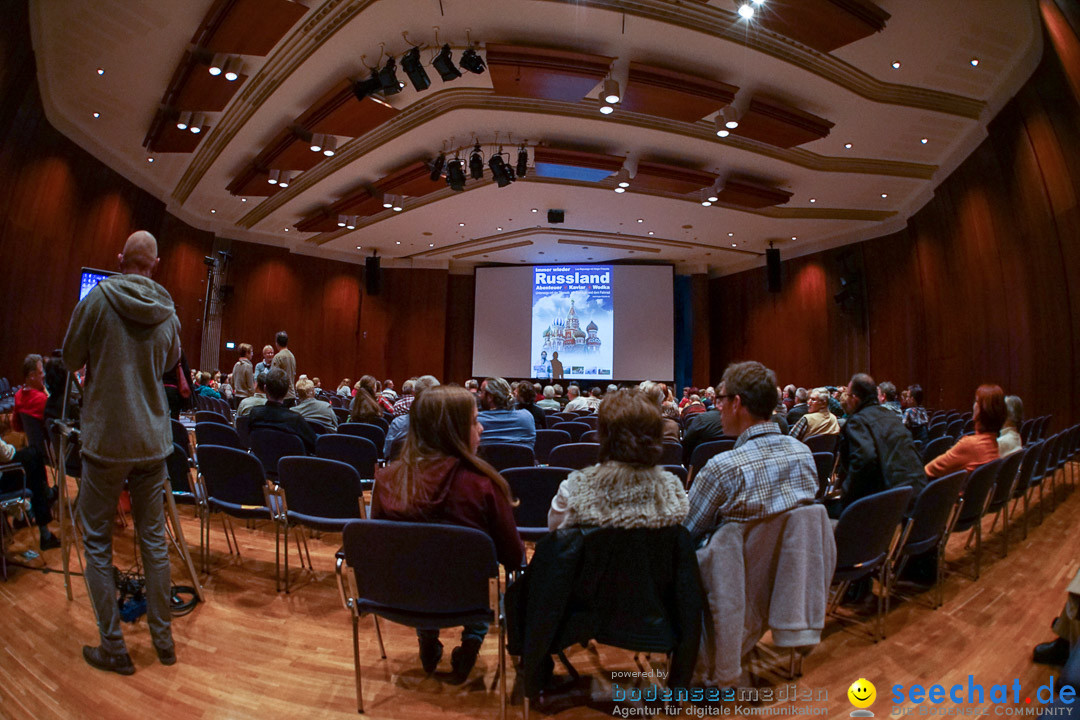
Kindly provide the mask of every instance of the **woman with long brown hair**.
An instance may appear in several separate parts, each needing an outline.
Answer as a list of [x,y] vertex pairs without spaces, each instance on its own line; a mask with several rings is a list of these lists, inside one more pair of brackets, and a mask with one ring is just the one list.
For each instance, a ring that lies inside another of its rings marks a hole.
[[[494,542],[499,563],[510,569],[520,568],[524,552],[513,514],[513,499],[508,485],[497,471],[475,454],[483,428],[477,420],[476,404],[471,393],[458,386],[435,386],[417,396],[410,410],[408,432],[399,459],[377,472],[371,512],[373,518],[391,520],[448,524],[476,528],[488,534]],[[464,626],[461,645],[452,652],[451,660],[456,682],[463,682],[473,667],[487,629],[486,624]],[[425,672],[434,672],[443,654],[438,630],[418,629],[421,661]]]
[[350,404],[350,422],[359,423],[370,423],[374,420],[383,416],[382,410],[376,400],[376,381],[374,377],[369,375],[364,375],[356,384],[356,392]]

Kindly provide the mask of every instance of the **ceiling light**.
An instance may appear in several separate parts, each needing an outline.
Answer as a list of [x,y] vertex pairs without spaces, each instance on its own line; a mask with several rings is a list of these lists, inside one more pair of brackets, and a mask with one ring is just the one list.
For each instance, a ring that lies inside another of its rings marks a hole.
[[605,105],[600,106],[600,113],[606,115],[612,114],[614,111],[614,107],[610,105]]
[[733,232],[729,232],[728,235],[728,237],[733,237],[734,235],[734,233]]
[[711,194],[706,198],[709,202],[714,202],[712,203],[718,202],[718,196],[715,194]]
[[753,6],[749,4],[744,4],[739,6],[738,10],[738,14],[743,18],[749,20],[754,16],[755,11]]
[[349,215],[346,220],[346,230],[356,230],[357,218],[358,216],[354,215]]
[[516,166],[516,174],[519,178],[527,176],[528,166],[528,153],[526,148],[524,145],[519,148]]
[[347,223],[347,216],[343,215],[344,214],[339,214],[337,220],[337,227],[342,228],[346,227]]
[[241,202],[245,203],[247,202],[247,198],[241,198]]
[[514,181],[515,177],[512,170],[503,159],[501,153],[496,153],[491,156],[488,163],[493,178],[500,188],[506,187]]
[[216,209],[212,209],[210,210],[211,214],[216,214]]
[[928,138],[924,138],[921,138],[920,142],[925,145],[926,144],[928,143]]
[[464,222],[460,222],[458,223],[459,227],[464,227],[465,225],[465,223]]
[[886,193],[881,193],[881,198],[883,198],[883,199],[888,197],[888,194]]
[[724,107],[720,114],[724,121],[724,127],[730,130],[735,129],[739,126],[738,112],[733,106],[729,105]]
[[440,177],[445,164],[445,153],[440,153],[437,157],[431,161],[429,165],[430,169],[430,174],[429,178],[432,182],[436,182]]
[[469,165],[470,175],[472,179],[477,180],[483,179],[483,157],[480,144],[477,142],[474,147],[470,156]]
[[434,247],[434,243],[429,243],[429,247],[433,248]]
[[226,60],[225,56],[219,53],[214,55],[209,66],[209,74],[216,77],[222,73]]
[[654,236],[654,231],[648,231],[648,235],[652,236],[653,234]]
[[643,218],[638,218],[637,221],[638,223],[642,223],[644,222]]
[[423,66],[420,57],[420,47],[417,46],[412,48],[402,56],[401,64],[403,69],[407,75],[415,90],[420,91],[426,90],[430,85],[430,79]]
[[628,188],[630,184],[630,176],[627,169],[623,167],[616,175],[617,187],[623,189]]
[[396,75],[396,61],[393,57],[389,57],[384,67],[376,73],[383,95],[387,96],[394,95],[400,92],[401,88],[401,84]]
[[148,163],[152,163],[156,160],[152,157],[147,157],[147,161]]
[[194,134],[200,134],[205,123],[205,117],[203,113],[192,113],[188,129]]
[[731,243],[731,247],[736,247],[737,245],[737,243]]
[[482,74],[486,68],[484,61],[474,49],[469,47],[462,55],[459,61],[459,65],[469,71],[475,74]]
[[355,246],[357,250],[361,250],[362,248],[362,246]]
[[702,206],[707,207],[711,206],[712,202],[708,200],[703,200],[701,203]]
[[618,81],[612,78],[609,78],[604,81],[604,84],[602,96],[607,103],[612,105],[620,102],[621,98],[619,85]]
[[92,114],[94,119],[100,118],[100,114],[99,112],[95,112]]
[[538,211],[538,209],[536,208],[532,208],[531,211],[533,213],[537,213]]
[[902,64],[898,61],[894,61],[891,65],[893,69],[900,69]]
[[501,231],[504,229],[501,226],[499,227],[497,227],[497,231]]
[[976,67],[978,66],[980,62],[978,58],[972,58],[970,62],[971,66]]
[[101,76],[104,75],[105,71],[102,67],[98,67],[96,71],[97,75]]
[[625,188],[620,186],[621,187],[617,187],[613,190],[617,193],[625,193],[626,189]]
[[809,201],[811,203],[816,203],[816,198],[810,198]]
[[229,58],[224,67],[224,76],[227,81],[232,82],[236,81],[238,79],[242,66],[242,60],[238,57],[234,56],[234,57]]
[[385,209],[389,209],[393,207],[393,195],[389,194],[383,195],[382,207]]
[[460,192],[464,190],[466,179],[461,159],[456,157],[446,164],[446,173],[447,183],[450,188],[456,192]]
[[793,241],[797,240],[798,239],[797,236],[792,236],[791,239]]
[[452,61],[452,52],[449,44],[444,44],[440,51],[433,60],[432,64],[444,82],[453,80],[461,77],[461,73],[454,65]]
[[277,185],[279,181],[280,171],[276,169],[271,169],[268,174],[268,178],[267,182],[272,185]]
[[335,136],[329,135],[323,135],[323,149],[322,151],[325,157],[332,157],[336,154],[337,144],[337,140]]
[[281,171],[279,176],[278,185],[281,188],[287,188],[290,183],[292,172],[287,170],[285,171]]
[[397,245],[399,245],[402,243],[399,241],[395,241],[396,246]]
[[850,149],[852,148],[852,144],[850,143],[846,143],[844,146],[845,149]]
[[323,136],[320,134],[313,134],[310,143],[310,150],[314,152],[321,152],[323,144]]
[[399,196],[395,195],[393,205],[391,209],[395,212],[401,212],[403,209],[403,204],[404,200],[403,196]]

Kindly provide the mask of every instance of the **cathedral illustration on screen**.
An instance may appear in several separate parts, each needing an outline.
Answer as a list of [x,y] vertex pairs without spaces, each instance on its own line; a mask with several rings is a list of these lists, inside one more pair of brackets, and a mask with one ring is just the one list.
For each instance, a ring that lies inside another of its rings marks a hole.
[[583,332],[580,328],[580,322],[574,307],[574,301],[571,299],[571,305],[565,320],[557,319],[543,332],[544,341],[543,350],[550,351],[556,351],[566,354],[573,354],[580,353],[584,354],[600,352],[601,341],[597,335],[598,327],[594,322],[590,321]]

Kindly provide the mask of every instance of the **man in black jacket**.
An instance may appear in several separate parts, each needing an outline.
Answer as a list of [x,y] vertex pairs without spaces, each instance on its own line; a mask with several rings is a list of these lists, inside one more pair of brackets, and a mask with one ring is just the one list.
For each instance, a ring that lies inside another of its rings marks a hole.
[[309,454],[314,454],[317,437],[314,431],[302,416],[284,407],[283,401],[290,389],[289,379],[284,370],[274,367],[266,375],[266,391],[267,401],[265,405],[254,407],[249,414],[250,419],[249,428],[253,432],[259,429],[271,429],[296,435],[304,442],[305,448]]
[[842,430],[839,445],[842,482],[842,495],[839,503],[830,508],[830,516],[838,517],[841,511],[856,500],[897,486],[910,485],[914,488],[912,504],[927,482],[922,463],[915,449],[911,436],[897,414],[877,403],[877,386],[868,374],[856,374],[851,379],[848,393],[849,417]]

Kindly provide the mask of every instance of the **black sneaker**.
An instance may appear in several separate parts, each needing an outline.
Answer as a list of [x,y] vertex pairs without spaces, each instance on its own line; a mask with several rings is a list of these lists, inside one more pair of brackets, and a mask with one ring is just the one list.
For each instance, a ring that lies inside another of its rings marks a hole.
[[174,644],[165,649],[155,646],[155,650],[158,658],[161,664],[168,666],[176,664],[177,660]]
[[443,646],[437,637],[433,638],[429,638],[419,637],[420,658],[422,665],[425,672],[429,674],[434,673],[443,655]]
[[1033,661],[1040,664],[1058,665],[1062,666],[1069,660],[1069,642],[1061,638],[1058,638],[1052,641],[1036,645],[1033,652]]
[[460,683],[465,681],[475,665],[482,642],[483,641],[473,638],[463,640],[462,645],[453,650],[451,656],[451,662],[453,670],[453,682]]
[[107,652],[100,647],[83,646],[82,653],[85,660],[88,664],[100,670],[115,672],[121,675],[129,676],[135,674],[135,667],[128,652],[114,655]]

